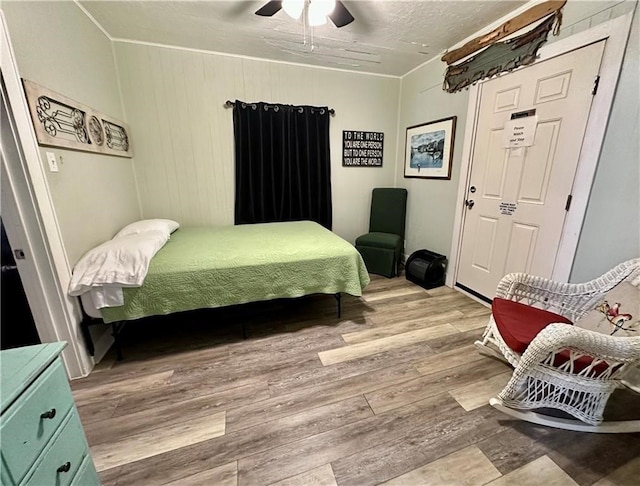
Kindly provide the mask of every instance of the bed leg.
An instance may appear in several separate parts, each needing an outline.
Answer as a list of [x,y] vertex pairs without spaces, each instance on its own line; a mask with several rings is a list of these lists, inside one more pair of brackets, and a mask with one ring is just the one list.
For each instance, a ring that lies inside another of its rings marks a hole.
[[335,297],[337,301],[338,318],[341,318],[341,300],[342,298],[341,293],[337,293],[336,292]]
[[91,318],[85,315],[81,323],[81,330],[88,352],[90,356],[95,356],[95,348],[89,329]]
[[117,361],[122,361],[123,357],[122,353],[121,344],[119,339],[119,335],[121,326],[119,327],[117,322],[111,322],[112,330],[112,335],[114,339],[114,346],[116,351]]
[[243,322],[242,327],[243,335],[243,339],[246,340],[248,338],[248,334],[247,329],[246,322]]

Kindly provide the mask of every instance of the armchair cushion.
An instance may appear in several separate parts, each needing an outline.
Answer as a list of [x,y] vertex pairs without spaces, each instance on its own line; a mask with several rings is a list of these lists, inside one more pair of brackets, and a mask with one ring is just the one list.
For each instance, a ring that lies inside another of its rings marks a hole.
[[605,294],[595,308],[587,313],[575,322],[575,326],[604,334],[621,337],[629,337],[640,336],[640,289],[628,282],[622,282]]
[[[573,324],[570,320],[558,314],[526,305],[518,302],[500,298],[493,298],[492,313],[498,329],[505,343],[516,353],[522,354],[541,330],[551,323]],[[593,358],[583,355],[574,361],[574,371],[578,373],[589,366],[593,362]],[[562,350],[554,357],[554,366],[560,366],[570,359],[570,351]],[[606,364],[602,363],[595,366],[592,371],[596,377],[606,369]]]
[[379,248],[384,248],[393,250],[402,249],[403,243],[401,236],[396,234],[376,232],[372,232],[361,236],[356,239],[356,246],[371,246]]
[[573,324],[570,320],[560,315],[551,312],[526,305],[518,302],[500,298],[494,298],[492,304],[492,314],[499,332],[507,346],[517,353],[522,354],[538,333],[550,323],[558,323]]

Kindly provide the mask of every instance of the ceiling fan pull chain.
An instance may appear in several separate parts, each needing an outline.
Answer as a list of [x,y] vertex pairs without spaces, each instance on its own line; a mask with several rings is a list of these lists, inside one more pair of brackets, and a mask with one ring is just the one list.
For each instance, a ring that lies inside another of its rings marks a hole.
[[310,27],[310,29],[311,35],[310,33],[311,41],[311,51],[313,51],[315,46],[314,43],[314,32],[313,27]]
[[302,17],[303,27],[303,45],[307,46],[307,28],[308,16],[307,12],[308,8],[308,4],[305,0],[305,3]]

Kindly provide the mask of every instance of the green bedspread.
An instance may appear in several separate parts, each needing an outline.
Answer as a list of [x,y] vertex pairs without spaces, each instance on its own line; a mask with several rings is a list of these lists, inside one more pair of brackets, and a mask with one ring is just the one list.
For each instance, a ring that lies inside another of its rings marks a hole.
[[318,224],[310,221],[214,227],[185,227],[174,232],[170,239],[151,261],[148,273],[141,287],[124,289],[125,306],[101,308],[103,319],[107,323],[196,309],[217,307],[278,298],[289,298],[318,293],[332,294],[342,292],[359,297],[370,280],[362,257],[351,244]]

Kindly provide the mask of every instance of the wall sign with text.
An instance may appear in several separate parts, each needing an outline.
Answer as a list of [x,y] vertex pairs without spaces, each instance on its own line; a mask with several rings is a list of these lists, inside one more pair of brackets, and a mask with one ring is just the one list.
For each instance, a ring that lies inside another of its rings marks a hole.
[[343,135],[342,167],[355,166],[382,167],[383,155],[384,133],[380,132],[354,131],[344,130]]

